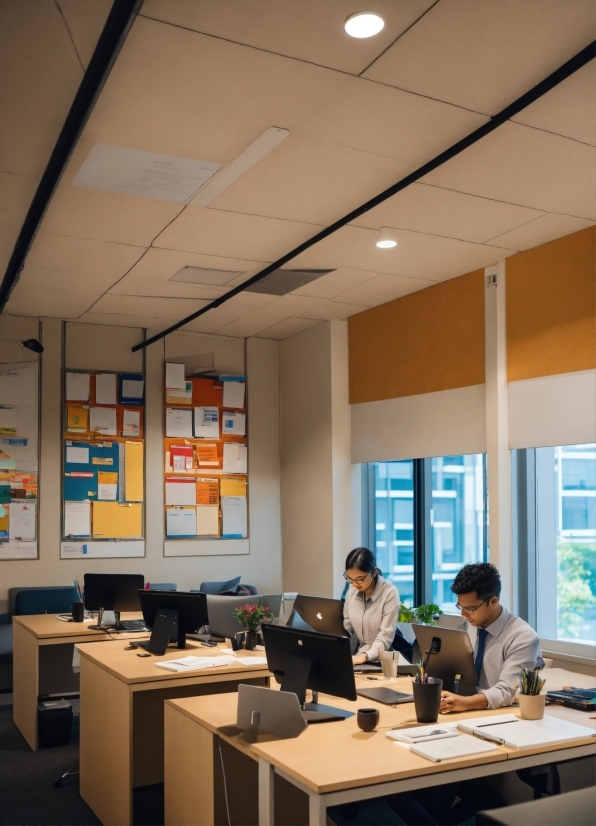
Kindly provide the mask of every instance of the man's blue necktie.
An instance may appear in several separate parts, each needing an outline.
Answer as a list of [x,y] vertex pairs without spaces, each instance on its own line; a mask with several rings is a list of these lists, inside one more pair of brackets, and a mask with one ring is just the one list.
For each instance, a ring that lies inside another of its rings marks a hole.
[[484,628],[480,627],[478,631],[478,645],[475,660],[475,669],[477,677],[477,685],[480,680],[480,675],[482,667],[485,648],[485,642],[488,631]]

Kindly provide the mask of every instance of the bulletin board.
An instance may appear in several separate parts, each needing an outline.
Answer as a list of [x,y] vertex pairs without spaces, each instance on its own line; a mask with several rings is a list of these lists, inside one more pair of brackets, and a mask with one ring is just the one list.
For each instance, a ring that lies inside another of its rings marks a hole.
[[38,518],[37,505],[38,483],[39,380],[38,359],[30,362],[11,364],[0,364],[0,560],[33,559],[38,558]]
[[246,400],[246,379],[244,375],[199,377],[186,377],[183,364],[166,363],[165,368],[164,454],[164,556],[183,556],[238,553],[248,553],[248,454]]
[[66,370],[64,380],[64,394],[62,464],[62,529],[61,558],[135,557],[144,555],[144,378],[141,374],[71,371]]

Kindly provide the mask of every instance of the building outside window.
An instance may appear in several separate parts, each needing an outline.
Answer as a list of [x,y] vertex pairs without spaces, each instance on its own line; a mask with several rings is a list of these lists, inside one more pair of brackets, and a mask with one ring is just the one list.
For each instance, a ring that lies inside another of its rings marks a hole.
[[487,558],[488,515],[486,473],[486,455],[476,454],[401,461],[370,463],[368,477],[374,488],[374,496],[370,498],[374,513],[370,521],[374,526],[374,548],[381,571],[398,589],[403,603],[436,602],[444,611],[455,612],[456,599],[449,587],[457,572],[465,563],[483,561]]

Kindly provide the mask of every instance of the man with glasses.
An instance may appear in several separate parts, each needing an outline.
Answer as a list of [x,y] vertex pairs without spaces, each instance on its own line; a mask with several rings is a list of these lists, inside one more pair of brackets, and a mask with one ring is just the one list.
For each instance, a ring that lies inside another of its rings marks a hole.
[[497,568],[491,563],[465,564],[456,577],[450,588],[459,598],[456,606],[469,625],[478,629],[474,653],[478,693],[467,697],[443,691],[440,709],[441,713],[511,706],[522,668],[532,669],[538,666],[543,667],[539,638],[530,625],[520,618],[512,614],[500,604],[501,580]]

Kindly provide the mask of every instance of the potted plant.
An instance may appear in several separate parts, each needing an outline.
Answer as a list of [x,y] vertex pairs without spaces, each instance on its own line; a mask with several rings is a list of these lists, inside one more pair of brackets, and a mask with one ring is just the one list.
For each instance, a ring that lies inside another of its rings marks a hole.
[[542,719],[544,715],[545,703],[545,695],[540,693],[546,681],[539,676],[539,668],[528,670],[522,667],[519,683],[519,688],[518,699],[520,707],[520,713],[522,718],[531,720]]
[[439,606],[433,603],[419,606],[415,608],[402,603],[399,608],[398,618],[398,622],[402,622],[411,623],[416,622],[420,624],[435,626],[439,617],[443,612]]
[[270,622],[275,618],[275,614],[269,610],[268,606],[259,605],[249,604],[237,607],[233,613],[236,619],[247,629],[246,634],[245,648],[248,650],[254,650],[257,644],[257,630],[261,624]]

